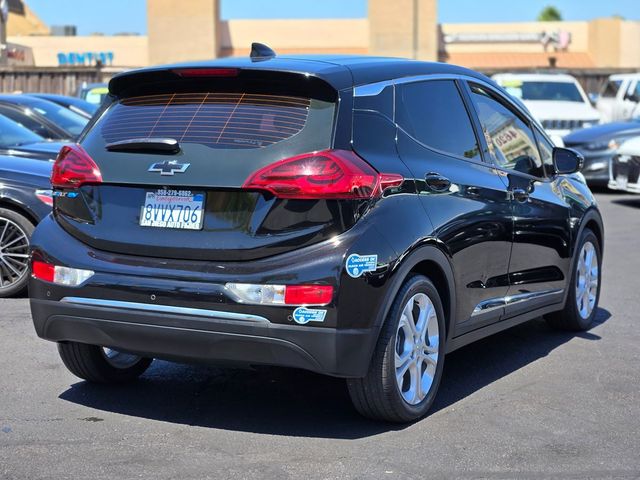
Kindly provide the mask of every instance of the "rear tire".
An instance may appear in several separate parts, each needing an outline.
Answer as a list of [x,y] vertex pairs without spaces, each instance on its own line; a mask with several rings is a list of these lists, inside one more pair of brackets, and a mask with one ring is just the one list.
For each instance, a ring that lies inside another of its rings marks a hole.
[[29,252],[30,240],[35,227],[26,217],[12,210],[0,208],[0,298],[10,297],[22,293],[26,288],[29,278]]
[[117,383],[135,380],[147,370],[154,359],[118,352],[98,346],[72,342],[60,342],[58,346],[59,355],[69,371],[75,375],[90,382],[99,383]]
[[560,311],[548,314],[544,317],[548,324],[555,329],[573,331],[584,331],[589,329],[593,324],[597,311],[601,286],[601,252],[598,240],[594,233],[589,229],[585,229],[577,246],[572,275],[566,302],[564,309]]
[[431,281],[422,275],[414,275],[407,279],[396,296],[380,334],[367,375],[363,378],[347,379],[347,385],[353,404],[360,414],[373,419],[394,422],[410,422],[425,415],[434,401],[441,378],[444,361],[444,347],[445,331],[444,314],[441,301],[437,290]]

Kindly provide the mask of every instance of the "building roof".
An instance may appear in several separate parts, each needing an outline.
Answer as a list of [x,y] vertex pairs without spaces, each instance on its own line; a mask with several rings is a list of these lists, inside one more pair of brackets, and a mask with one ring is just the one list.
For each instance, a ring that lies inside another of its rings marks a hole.
[[446,61],[453,64],[462,65],[469,68],[484,70],[489,69],[503,70],[507,69],[528,68],[548,68],[550,65],[550,57],[556,58],[556,62],[555,66],[558,68],[595,68],[596,64],[588,53],[584,52],[529,52],[525,53],[521,52],[451,52],[446,55]]

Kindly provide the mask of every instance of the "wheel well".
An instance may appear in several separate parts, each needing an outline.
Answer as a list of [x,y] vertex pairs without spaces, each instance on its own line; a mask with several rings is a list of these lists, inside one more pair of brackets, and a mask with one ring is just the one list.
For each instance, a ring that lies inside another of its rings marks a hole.
[[436,288],[441,299],[445,315],[447,332],[448,333],[452,317],[451,304],[451,293],[449,289],[448,281],[446,275],[441,267],[436,262],[429,260],[425,260],[415,265],[412,269],[410,273],[415,273],[423,275],[431,280]]
[[38,221],[33,215],[33,214],[26,209],[15,203],[6,199],[0,199],[0,208],[4,208],[10,210],[23,216],[30,221],[33,225],[37,225]]
[[593,232],[597,239],[599,244],[600,249],[602,252],[603,246],[603,238],[601,229],[598,223],[593,219],[592,219],[587,222],[587,223],[585,227],[589,229]]

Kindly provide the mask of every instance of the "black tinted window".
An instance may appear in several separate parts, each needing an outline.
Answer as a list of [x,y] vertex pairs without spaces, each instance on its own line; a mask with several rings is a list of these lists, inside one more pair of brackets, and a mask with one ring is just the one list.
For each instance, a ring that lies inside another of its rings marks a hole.
[[616,97],[619,88],[622,82],[619,80],[609,80],[604,86],[601,92],[601,97],[608,98],[612,98]]
[[418,141],[431,148],[462,157],[479,159],[479,149],[468,114],[454,82],[447,80],[438,80],[400,85],[400,98],[397,121],[400,126]]
[[478,114],[486,141],[491,155],[496,164],[504,168],[513,170],[539,177],[544,177],[542,164],[534,135],[527,125],[517,114],[495,98],[485,89],[476,85],[471,85],[472,99]]
[[149,95],[123,99],[111,108],[101,128],[101,132],[106,142],[114,142],[134,138],[163,137],[175,138],[181,143],[197,143],[211,148],[240,149],[265,147],[287,139],[297,134],[304,128],[312,102],[309,98],[256,94],[212,92],[208,93],[184,93]]

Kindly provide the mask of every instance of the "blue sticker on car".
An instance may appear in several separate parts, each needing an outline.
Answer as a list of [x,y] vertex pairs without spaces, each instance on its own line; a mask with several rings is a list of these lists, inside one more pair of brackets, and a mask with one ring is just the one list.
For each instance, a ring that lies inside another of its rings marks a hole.
[[354,278],[358,278],[366,272],[372,272],[376,270],[377,266],[377,255],[368,255],[350,254],[346,261],[346,268],[348,275]]
[[325,318],[326,314],[326,310],[312,309],[304,307],[299,307],[294,310],[292,317],[294,321],[299,324],[306,324],[310,322],[323,322]]

